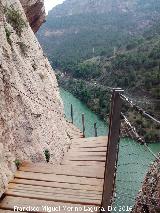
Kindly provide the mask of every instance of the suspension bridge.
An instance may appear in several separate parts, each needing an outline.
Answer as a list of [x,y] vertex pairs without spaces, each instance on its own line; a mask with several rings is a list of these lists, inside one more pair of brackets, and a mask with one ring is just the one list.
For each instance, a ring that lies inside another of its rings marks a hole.
[[[8,188],[0,200],[0,213],[7,213],[15,211],[20,212],[107,212],[111,212],[111,210],[127,212],[131,212],[137,194],[142,184],[144,177],[149,165],[145,157],[145,152],[149,152],[153,159],[159,159],[146,144],[143,137],[140,137],[125,115],[122,111],[122,104],[127,103],[139,113],[159,125],[160,122],[155,118],[136,105],[124,95],[122,89],[113,89],[108,136],[98,136],[96,123],[94,124],[95,132],[95,137],[89,138],[85,138],[85,121],[84,114],[82,114],[82,132],[73,127],[68,134],[72,142],[68,150],[64,155],[60,165],[55,165],[40,163],[23,162],[20,168],[15,174],[14,179],[10,181]],[[126,124],[125,133],[127,138],[129,134],[134,140],[137,139],[138,152],[133,149],[128,149],[132,142],[129,140],[120,140],[121,134],[121,118]],[[153,203],[144,201],[145,212],[149,211],[149,207]],[[73,115],[73,107],[71,104],[71,121],[74,122]],[[143,162],[139,162],[138,156],[144,154]],[[132,172],[128,172],[128,179],[126,173],[127,167],[132,167]],[[123,157],[128,155],[128,161]],[[138,185],[138,189],[133,186]],[[127,200],[127,206],[125,203]]]

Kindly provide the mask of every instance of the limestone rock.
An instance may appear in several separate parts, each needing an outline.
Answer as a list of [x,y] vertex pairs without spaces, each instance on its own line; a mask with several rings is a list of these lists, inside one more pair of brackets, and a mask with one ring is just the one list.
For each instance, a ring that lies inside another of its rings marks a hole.
[[[51,156],[51,163],[58,163],[60,162],[64,152],[70,142],[66,132],[68,128],[63,113],[63,105],[60,97],[56,78],[47,58],[43,55],[43,51],[36,38],[28,22],[24,9],[31,12],[32,5],[42,5],[42,0],[33,1],[5,0],[0,0],[0,85],[0,159],[0,195],[2,194],[15,169],[14,159],[23,160],[29,160],[35,162],[45,161],[44,150],[49,149]],[[28,20],[32,20],[31,25],[35,31],[40,23],[39,20],[37,25],[35,21],[30,15]],[[18,21],[21,22],[17,24],[15,20],[12,16],[13,11],[18,17]],[[31,2],[31,7],[27,8],[27,2]],[[10,9],[8,15],[6,8]],[[21,2],[24,4],[22,8]],[[41,13],[39,9],[39,14]]]

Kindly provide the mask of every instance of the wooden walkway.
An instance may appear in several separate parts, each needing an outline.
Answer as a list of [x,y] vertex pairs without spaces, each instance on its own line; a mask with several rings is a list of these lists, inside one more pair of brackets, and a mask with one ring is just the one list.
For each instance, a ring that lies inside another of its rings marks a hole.
[[106,157],[107,141],[107,137],[89,138],[79,138],[79,133],[75,133],[75,138],[73,133],[72,138],[72,144],[68,152],[65,154],[61,165],[56,166],[48,164],[42,164],[38,163],[34,164],[26,161],[21,167],[19,171],[17,171],[14,178],[10,183],[0,203],[0,213],[8,213],[13,212],[14,206],[23,207],[37,207],[36,211],[23,209],[27,212],[47,212],[47,208],[52,208],[52,212],[60,212],[64,213],[71,212],[75,213],[80,212],[91,212],[85,210],[90,207],[95,207],[94,212],[99,212],[97,208],[101,206],[104,177],[104,169]]

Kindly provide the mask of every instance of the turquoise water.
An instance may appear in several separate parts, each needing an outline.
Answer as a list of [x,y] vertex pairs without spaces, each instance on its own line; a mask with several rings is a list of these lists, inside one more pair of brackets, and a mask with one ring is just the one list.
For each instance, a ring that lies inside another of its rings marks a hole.
[[86,128],[85,135],[87,137],[93,137],[95,133],[94,128],[94,124],[96,121],[97,125],[97,130],[99,137],[100,135],[102,136],[107,135],[108,129],[108,127],[104,121],[102,120],[93,112],[83,103],[78,99],[76,98],[70,93],[66,91],[61,88],[60,91],[61,95],[64,105],[65,114],[68,120],[71,120],[71,103],[73,106],[74,124],[79,128],[82,130],[82,113],[84,113],[85,117],[85,130]]
[[[120,142],[119,156],[116,182],[115,205],[117,208],[117,212],[121,211],[128,212],[128,207],[133,206],[137,194],[140,189],[146,173],[150,165],[155,159],[155,158],[144,146],[139,144],[133,140],[129,138],[123,138]],[[107,135],[108,131],[108,127],[106,123],[102,120],[83,103],[72,95],[72,94],[62,89],[60,90],[61,96],[63,100],[66,118],[70,120],[71,103],[73,105],[74,117],[74,124],[82,130],[82,121],[81,116],[83,112],[85,115],[86,137],[94,137],[94,123],[97,122],[98,131],[98,135]],[[160,151],[160,143],[159,143],[149,145],[153,152],[156,154]],[[123,211],[121,208],[123,205]]]

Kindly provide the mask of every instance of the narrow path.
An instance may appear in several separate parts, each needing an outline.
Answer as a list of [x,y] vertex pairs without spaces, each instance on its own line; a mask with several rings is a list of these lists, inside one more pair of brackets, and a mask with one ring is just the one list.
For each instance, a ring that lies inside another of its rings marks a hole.
[[77,138],[77,132],[75,133],[76,137],[73,136],[71,147],[67,153],[65,153],[64,158],[61,164],[56,166],[48,164],[24,162],[19,171],[17,171],[13,180],[9,184],[8,189],[5,193],[3,198],[0,203],[0,213],[9,213],[14,211],[14,206],[23,207],[37,208],[36,211],[23,209],[27,212],[47,212],[47,208],[53,208],[51,212],[63,212],[61,213],[70,212],[91,212],[86,210],[90,207],[95,207],[94,212],[98,212],[98,208],[101,204],[104,178],[104,168],[106,156],[107,137],[89,138]]

